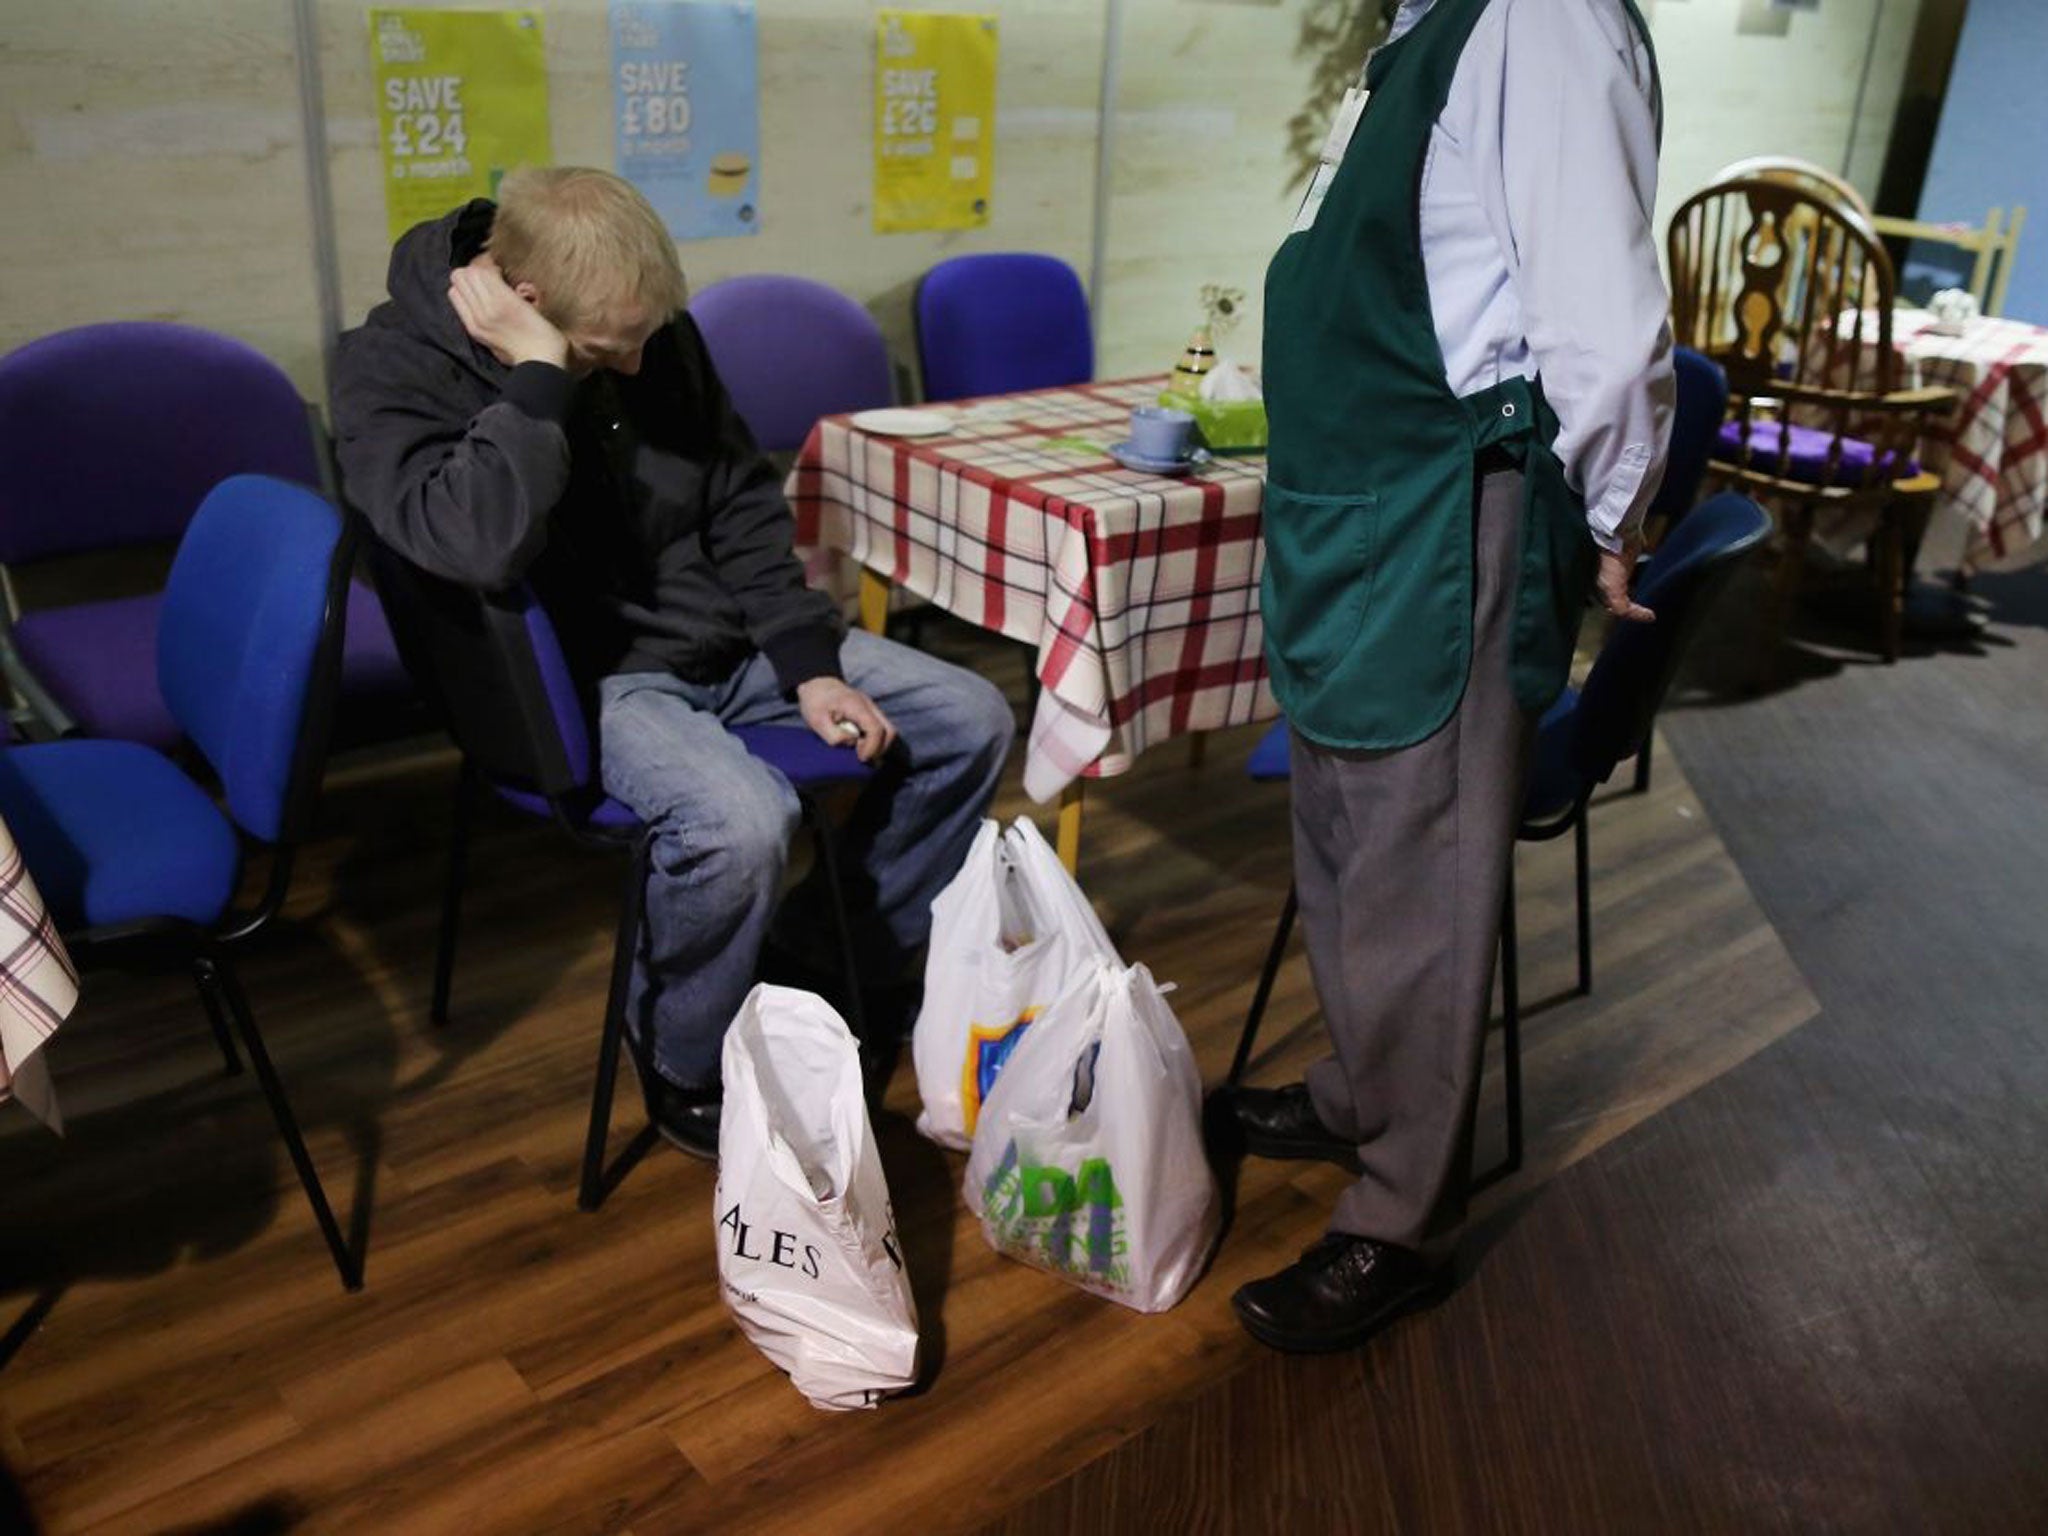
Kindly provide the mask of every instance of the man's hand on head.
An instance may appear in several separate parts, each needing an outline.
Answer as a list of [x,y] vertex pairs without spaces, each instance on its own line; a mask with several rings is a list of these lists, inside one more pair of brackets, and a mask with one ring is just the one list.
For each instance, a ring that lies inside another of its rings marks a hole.
[[508,283],[493,261],[487,256],[450,272],[449,300],[469,336],[509,367],[532,361],[565,367],[570,349],[563,333],[544,316],[537,306]]
[[841,746],[852,745],[862,763],[876,763],[896,740],[896,730],[874,701],[839,678],[817,677],[802,683],[797,690],[797,699],[804,722],[826,743]]

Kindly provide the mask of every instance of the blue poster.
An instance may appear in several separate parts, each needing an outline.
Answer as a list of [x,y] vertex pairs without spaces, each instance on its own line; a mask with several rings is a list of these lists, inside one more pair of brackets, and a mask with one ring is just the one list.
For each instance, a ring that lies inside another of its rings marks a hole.
[[611,0],[617,170],[649,199],[674,237],[684,240],[752,234],[758,229],[759,145],[755,7],[727,0]]

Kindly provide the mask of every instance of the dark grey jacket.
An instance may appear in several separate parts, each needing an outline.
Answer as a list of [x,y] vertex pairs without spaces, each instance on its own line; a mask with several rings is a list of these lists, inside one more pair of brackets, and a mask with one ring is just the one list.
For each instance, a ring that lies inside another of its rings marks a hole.
[[808,590],[792,548],[793,522],[777,477],[731,406],[693,321],[683,314],[649,340],[637,377],[601,371],[581,381],[546,363],[506,367],[468,337],[447,298],[449,273],[481,251],[495,208],[480,200],[402,236],[391,257],[388,300],[340,340],[332,407],[344,492],[385,543],[432,574],[488,590],[527,580],[549,610],[582,683],[614,672],[671,671],[693,682],[718,682],[758,649],[767,655],[786,690],[816,675],[838,675],[843,623],[827,596]]

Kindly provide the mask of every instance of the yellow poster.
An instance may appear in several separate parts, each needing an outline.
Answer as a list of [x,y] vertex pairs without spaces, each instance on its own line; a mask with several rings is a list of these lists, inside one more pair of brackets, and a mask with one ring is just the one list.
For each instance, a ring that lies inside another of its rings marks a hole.
[[551,155],[541,15],[538,11],[449,11],[414,9],[373,9],[368,13],[390,237],[476,197],[493,195],[503,173],[522,164],[547,164]]
[[993,167],[997,24],[993,17],[883,10],[878,17],[874,189],[875,227],[878,232],[974,228],[988,223]]

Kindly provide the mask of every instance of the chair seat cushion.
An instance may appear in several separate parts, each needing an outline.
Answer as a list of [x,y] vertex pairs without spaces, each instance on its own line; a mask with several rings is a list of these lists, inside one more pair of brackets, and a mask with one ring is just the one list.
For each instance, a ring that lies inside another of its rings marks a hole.
[[37,678],[86,735],[169,749],[182,735],[160,692],[157,679],[156,638],[161,599],[158,593],[33,611],[23,616],[13,627],[18,651]]
[[[136,742],[168,751],[183,735],[160,692],[157,670],[157,629],[162,597],[153,594],[39,610],[24,615],[15,626],[16,645],[28,667],[87,736]],[[394,705],[409,703],[415,696],[385,616],[373,591],[359,581],[350,588],[341,682],[342,696],[353,704]]]
[[874,769],[861,761],[851,748],[826,743],[805,726],[739,726],[730,732],[754,757],[779,770],[797,791],[865,781],[873,777]]
[[[1719,456],[1726,462],[1740,463],[1751,469],[1808,484],[1855,488],[1869,480],[1879,457],[1877,448],[1867,441],[1844,437],[1840,443],[1840,455],[1830,474],[1829,457],[1836,440],[1832,432],[1794,424],[1758,420],[1750,422],[1747,429],[1748,459],[1743,458],[1744,430],[1741,421],[1724,422],[1718,433]],[[1920,473],[1918,462],[1888,454],[1879,472],[1886,479],[1904,479]],[[1778,461],[1785,450],[1786,432],[1790,434],[1788,463],[1781,469]]]
[[1570,810],[1586,785],[1573,760],[1574,716],[1578,702],[1578,689],[1567,688],[1541,719],[1532,753],[1522,809],[1523,822],[1548,822]]
[[166,758],[149,748],[123,741],[72,740],[0,749],[0,811],[59,930],[70,931],[170,916],[209,926],[222,916],[233,896],[240,868],[240,847],[232,826],[198,786]]
[[[639,819],[627,806],[606,796],[591,806],[576,820],[579,825],[594,831],[612,834],[630,833],[640,827]],[[491,787],[502,801],[523,813],[542,819],[553,819],[553,811],[546,797],[531,791],[494,783]]]

